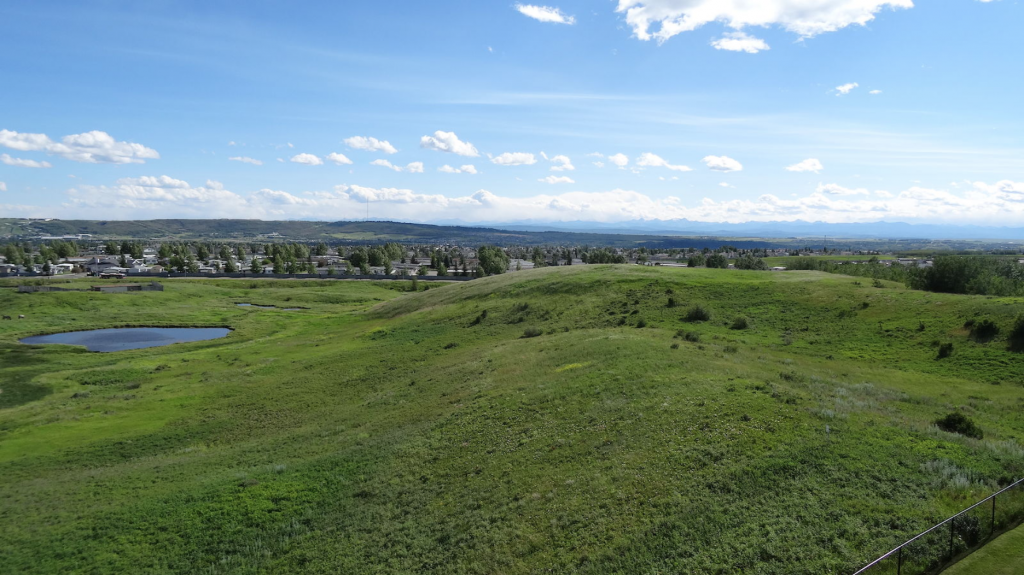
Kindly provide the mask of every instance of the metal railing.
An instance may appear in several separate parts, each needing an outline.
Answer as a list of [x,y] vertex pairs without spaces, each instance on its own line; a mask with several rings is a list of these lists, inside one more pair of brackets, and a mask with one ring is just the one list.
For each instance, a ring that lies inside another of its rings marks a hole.
[[[1019,524],[1024,515],[1024,488],[1024,479],[1021,479],[915,536],[856,571],[853,575],[871,574],[926,575],[937,573],[949,565],[956,559],[982,546],[997,535]],[[1003,503],[997,506],[997,500],[1002,496]]]

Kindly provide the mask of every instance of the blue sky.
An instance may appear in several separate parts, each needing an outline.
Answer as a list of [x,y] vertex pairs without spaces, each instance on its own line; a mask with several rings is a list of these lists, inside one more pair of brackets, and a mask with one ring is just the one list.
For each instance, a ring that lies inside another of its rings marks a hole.
[[412,221],[617,221],[685,218],[708,221],[905,221],[1013,225],[1024,221],[1024,130],[1019,38],[1022,7],[1014,0],[913,3],[909,0],[630,0],[525,4],[493,2],[135,2],[79,0],[0,4],[0,33],[7,49],[0,71],[0,216],[83,218],[227,217],[353,219],[369,216]]

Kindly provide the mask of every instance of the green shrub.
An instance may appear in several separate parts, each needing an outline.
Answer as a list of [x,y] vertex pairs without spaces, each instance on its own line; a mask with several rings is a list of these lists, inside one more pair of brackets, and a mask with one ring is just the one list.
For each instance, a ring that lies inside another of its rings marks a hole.
[[667,301],[667,307],[670,308],[676,307],[676,302],[674,298],[673,297],[669,297]]
[[996,337],[1001,329],[990,319],[984,319],[979,322],[974,323],[970,329],[970,337],[977,342],[983,343],[990,341]]
[[678,343],[674,343],[670,345],[671,349],[677,349],[679,348],[679,344]]
[[644,328],[648,325],[647,324],[646,320],[642,319],[639,319],[636,325],[637,328]]
[[935,424],[944,431],[961,435],[972,438],[979,439],[983,439],[983,432],[974,422],[961,412],[952,412],[941,418],[936,420]]
[[748,329],[749,325],[747,318],[740,316],[735,319],[729,329],[738,330],[743,330]]
[[709,321],[711,318],[711,314],[709,310],[700,305],[696,305],[689,310],[683,319],[688,322],[698,322]]
[[1018,316],[1013,327],[1008,335],[1009,347],[1011,351],[1018,352],[1024,352],[1024,313],[1023,315]]
[[525,329],[522,338],[530,338],[537,337],[543,334],[543,331],[538,328],[533,327]]
[[954,348],[952,343],[942,343],[939,347],[938,352],[937,359],[942,359],[947,358],[951,356]]

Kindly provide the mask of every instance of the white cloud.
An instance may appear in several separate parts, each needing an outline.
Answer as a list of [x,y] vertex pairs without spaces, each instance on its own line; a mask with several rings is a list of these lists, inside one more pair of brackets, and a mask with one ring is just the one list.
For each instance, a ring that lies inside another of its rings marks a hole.
[[263,161],[249,157],[241,156],[227,158],[231,161],[236,161],[240,162],[254,165],[259,166],[263,165]]
[[35,168],[49,168],[53,166],[50,163],[45,161],[38,161],[18,158],[14,158],[5,153],[6,154],[0,154],[0,162],[6,165],[18,167]]
[[148,159],[160,159],[159,153],[140,144],[117,141],[107,133],[100,131],[93,131],[65,136],[57,143],[44,134],[19,133],[7,130],[0,130],[0,146],[21,151],[41,151],[73,161],[85,163],[111,163],[116,164],[143,163]]
[[837,92],[837,96],[846,95],[850,93],[855,88],[859,87],[859,83],[853,82],[855,83],[849,83],[835,87],[835,91]]
[[[166,176],[121,179],[111,186],[80,186],[69,190],[63,213],[55,214],[52,208],[45,210],[46,216],[133,219],[148,217],[242,217],[272,219],[312,218],[321,219],[342,219],[365,213],[366,202],[387,204],[386,211],[376,213],[400,221],[435,221],[442,218],[476,222],[511,220],[620,222],[639,219],[658,220],[686,219],[709,222],[783,221],[864,222],[893,221],[997,225],[1018,225],[1024,218],[1024,182],[1005,180],[993,183],[971,182],[970,188],[958,194],[915,186],[896,194],[880,191],[850,190],[834,184],[824,184],[807,195],[784,200],[768,193],[757,198],[718,201],[707,197],[686,203],[679,197],[654,197],[628,189],[507,197],[481,190],[467,196],[423,194],[407,189],[362,187],[357,185],[339,185],[332,190],[297,193],[265,189],[241,195],[224,189],[220,183],[208,180],[205,186],[193,187],[188,182]],[[41,214],[44,210],[30,206],[1,206],[9,213]]]
[[553,7],[522,4],[517,4],[513,7],[522,14],[528,17],[547,23],[554,23],[571,25],[575,23],[575,17],[565,15],[560,9]]
[[[636,161],[636,166],[647,167],[663,167],[675,171],[679,171],[683,172],[692,171],[692,169],[684,165],[674,165],[670,164],[665,160],[659,156],[649,152],[641,155]],[[612,157],[608,158],[621,167],[626,164],[619,164],[613,160],[614,156]]]
[[7,186],[5,182],[0,181],[0,192],[6,192],[7,190]]
[[327,156],[327,160],[332,162],[337,165],[351,165],[353,162],[343,154],[337,152],[333,152]]
[[878,95],[882,93],[882,90],[875,89],[875,90],[868,91],[870,95]]
[[549,169],[552,171],[572,171],[576,169],[571,162],[570,158],[564,155],[558,155],[550,158],[550,162],[557,164]]
[[535,164],[537,161],[533,153],[515,152],[507,152],[495,157],[491,158],[492,163],[505,166],[511,166],[530,165]]
[[742,171],[744,167],[736,160],[726,156],[707,156],[702,159],[702,161],[709,169],[721,172],[727,172]]
[[236,142],[234,141],[229,141],[228,146],[236,146]]
[[727,188],[733,188],[734,186],[726,182],[722,182],[718,184],[720,187]]
[[797,172],[812,172],[817,173],[825,168],[819,160],[813,158],[809,158],[798,163],[784,168],[788,171]]
[[629,159],[625,154],[619,153],[614,155],[608,156],[607,158],[611,163],[620,168],[624,168],[628,165]]
[[576,182],[570,178],[566,176],[560,176],[550,175],[546,177],[538,180],[538,181],[550,184],[554,184],[565,183],[572,184]]
[[817,194],[823,193],[833,195],[845,196],[860,195],[870,195],[870,193],[867,189],[861,188],[853,189],[844,187],[834,183],[832,184],[819,184],[816,189]]
[[626,22],[632,27],[635,36],[643,41],[654,39],[661,43],[678,34],[691,31],[711,22],[720,22],[737,31],[747,27],[765,27],[777,25],[804,38],[838,30],[854,24],[863,25],[870,21],[884,8],[913,8],[913,0],[767,0],[747,1],[725,0],[619,0],[616,12],[625,13]]
[[387,141],[381,140],[372,137],[354,136],[344,140],[344,143],[351,148],[367,151],[379,151],[388,154],[396,154],[398,150]]
[[745,52],[755,54],[761,51],[770,50],[770,46],[762,39],[756,38],[748,35],[742,32],[732,32],[724,34],[724,37],[712,41],[711,45],[718,50]]
[[597,161],[599,162],[593,162],[593,165],[599,168],[603,168],[605,164],[604,165],[604,162]]
[[323,165],[323,160],[317,156],[307,153],[301,153],[294,156],[290,159],[291,162],[306,165]]
[[454,168],[447,164],[437,169],[438,171],[446,173],[458,173],[477,174],[478,172],[474,165],[463,165],[458,168]]
[[476,157],[480,155],[475,147],[470,143],[461,141],[454,132],[446,132],[438,130],[431,136],[423,136],[421,139],[421,147],[437,151],[453,153],[463,156],[472,157]]
[[371,162],[371,165],[379,166],[388,168],[397,172],[423,173],[424,169],[424,166],[422,162],[413,162],[404,167],[391,164],[388,160],[382,159],[378,159]]

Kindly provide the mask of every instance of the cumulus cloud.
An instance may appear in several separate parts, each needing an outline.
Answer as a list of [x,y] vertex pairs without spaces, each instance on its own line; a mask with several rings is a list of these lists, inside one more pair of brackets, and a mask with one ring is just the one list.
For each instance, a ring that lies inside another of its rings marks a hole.
[[727,172],[742,171],[744,167],[736,160],[726,156],[706,156],[701,161],[711,170],[722,172]]
[[141,144],[117,141],[104,131],[93,131],[65,136],[59,142],[55,142],[44,134],[23,133],[7,130],[0,130],[0,146],[20,151],[41,151],[73,161],[85,163],[110,163],[115,164],[144,163],[148,159],[160,159],[159,153]]
[[5,153],[6,154],[0,154],[0,163],[10,166],[32,168],[49,168],[53,166],[50,163],[45,161],[38,161],[18,158],[14,158]]
[[531,165],[536,163],[536,159],[533,153],[515,152],[507,152],[498,156],[491,158],[491,162],[498,165],[509,166]]
[[[692,169],[684,165],[672,165],[659,156],[649,152],[641,155],[636,161],[636,166],[647,167],[663,167],[670,170],[683,172],[692,171]],[[613,160],[614,156],[608,158],[621,167],[625,167],[625,163],[621,164]]]
[[824,169],[822,164],[818,159],[810,158],[785,168],[787,171],[796,172],[812,172],[817,173]]
[[629,162],[629,158],[625,154],[620,153],[606,157],[609,161],[614,165],[620,168],[625,168]]
[[344,143],[351,148],[367,151],[379,151],[388,154],[396,154],[398,150],[387,141],[377,139],[372,137],[354,136],[344,140]]
[[868,91],[870,95],[878,95],[882,93],[882,90],[875,89],[875,90]]
[[475,147],[470,143],[461,141],[454,132],[446,132],[438,130],[431,136],[423,136],[421,139],[421,147],[437,151],[444,152],[454,153],[458,155],[469,157],[476,157],[480,155]]
[[855,88],[859,87],[858,83],[854,82],[841,85],[836,87],[835,90],[837,92],[837,96],[846,95],[850,93]]
[[549,159],[552,163],[556,164],[549,169],[552,171],[572,171],[576,169],[571,162],[570,158],[564,155],[558,155]]
[[384,167],[398,172],[423,173],[424,169],[424,166],[422,162],[413,162],[404,167],[391,164],[388,160],[382,159],[378,159],[371,162],[371,165]]
[[0,192],[6,192],[7,190],[7,186],[5,182],[0,181]]
[[746,2],[715,0],[619,0],[616,11],[624,14],[636,37],[641,40],[655,40],[661,43],[678,34],[691,31],[711,22],[720,22],[737,31],[747,27],[764,27],[777,25],[804,38],[838,30],[854,24],[864,25],[884,8],[913,8],[913,0],[759,0],[755,2]]
[[263,161],[249,157],[241,156],[236,156],[227,158],[231,161],[235,161],[254,165],[259,166],[263,165]]
[[528,17],[547,23],[554,23],[571,25],[575,23],[575,17],[564,14],[560,9],[553,7],[523,4],[517,4],[513,7],[522,14]]
[[550,175],[546,177],[538,180],[538,181],[550,184],[554,184],[565,183],[572,184],[576,182],[570,178],[566,176],[560,176]]
[[474,165],[463,165],[458,168],[455,168],[451,166],[446,164],[439,168],[438,167],[438,171],[446,173],[458,173],[477,174],[478,172]]
[[323,165],[323,160],[317,156],[307,153],[301,153],[294,156],[290,159],[291,162],[306,165]]
[[343,154],[335,152],[333,152],[327,156],[327,160],[332,162],[337,165],[351,165],[353,162]]
[[711,45],[718,50],[734,51],[755,54],[761,51],[770,50],[770,47],[764,40],[750,36],[742,32],[732,32],[726,34],[722,37],[711,42]]
[[826,194],[843,196],[862,195],[870,195],[870,193],[867,189],[861,188],[854,189],[848,188],[833,183],[831,184],[819,184],[815,191],[818,193],[822,193]]
[[[264,188],[245,194],[233,193],[212,179],[198,188],[183,180],[165,176],[147,176],[136,178],[124,178],[109,186],[82,186],[69,190],[63,216],[105,218],[186,217],[317,218],[352,218],[365,213],[366,203],[385,203],[388,218],[406,221],[430,221],[448,217],[473,222],[525,219],[544,221],[572,221],[619,222],[639,219],[656,220],[685,219],[710,222],[784,221],[865,222],[889,221],[971,223],[991,225],[1018,225],[1024,218],[1024,181],[969,182],[968,189],[958,193],[915,186],[898,193],[845,188],[836,184],[823,184],[806,195],[785,200],[768,193],[756,198],[724,200],[697,197],[688,202],[673,196],[656,198],[636,191],[618,189],[594,192],[577,191],[521,197],[504,197],[482,189],[466,197],[419,193],[409,189],[375,188],[345,184],[328,191],[292,192]],[[8,213],[39,214],[43,210],[29,206],[6,206]]]

